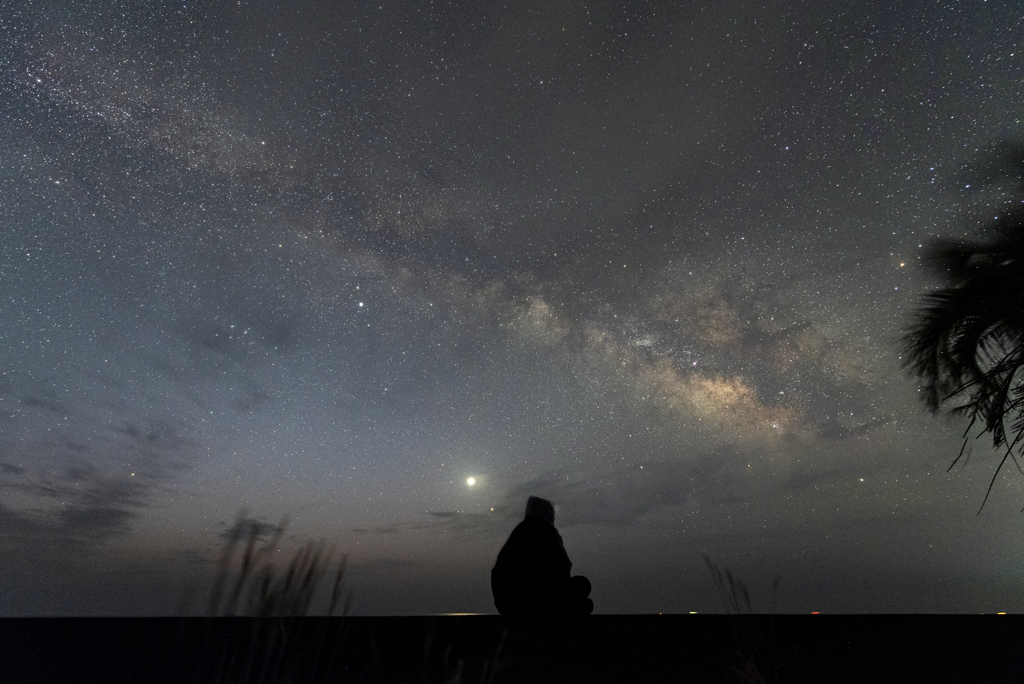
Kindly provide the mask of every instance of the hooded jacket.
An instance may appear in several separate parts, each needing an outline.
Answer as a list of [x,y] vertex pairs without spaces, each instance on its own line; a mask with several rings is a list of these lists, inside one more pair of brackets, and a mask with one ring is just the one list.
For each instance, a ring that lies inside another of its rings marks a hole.
[[561,536],[549,520],[536,514],[528,514],[513,531],[500,552],[491,574],[491,583],[495,606],[502,615],[530,615],[559,613],[566,610],[572,564],[565,550]]

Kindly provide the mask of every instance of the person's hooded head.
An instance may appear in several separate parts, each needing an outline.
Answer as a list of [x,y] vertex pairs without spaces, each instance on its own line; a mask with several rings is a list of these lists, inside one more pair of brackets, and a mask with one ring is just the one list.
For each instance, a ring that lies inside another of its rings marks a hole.
[[554,522],[554,508],[550,501],[539,497],[529,496],[525,512],[526,517],[533,516],[543,519],[553,526]]

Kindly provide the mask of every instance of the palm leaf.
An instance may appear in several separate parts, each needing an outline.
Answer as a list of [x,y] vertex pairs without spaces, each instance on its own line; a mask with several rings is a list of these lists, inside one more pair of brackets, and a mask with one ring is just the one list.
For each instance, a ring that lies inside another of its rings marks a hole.
[[[944,281],[944,287],[923,296],[909,329],[899,345],[905,368],[920,379],[923,403],[934,413],[946,408],[953,415],[963,415],[970,419],[964,445],[973,426],[980,426],[979,436],[990,434],[994,447],[1006,450],[989,485],[989,493],[1002,467],[1010,460],[1021,469],[1016,452],[1024,443],[1024,207],[1004,212],[985,225],[986,240],[971,241],[935,240],[926,248],[922,258],[926,266]],[[1013,172],[1024,176],[1019,150]],[[963,447],[953,463],[963,456]]]

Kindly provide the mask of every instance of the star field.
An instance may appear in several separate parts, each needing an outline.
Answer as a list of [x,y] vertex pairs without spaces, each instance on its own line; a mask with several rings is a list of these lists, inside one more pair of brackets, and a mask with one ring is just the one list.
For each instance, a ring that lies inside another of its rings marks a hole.
[[979,517],[992,455],[978,445],[968,466],[948,472],[964,425],[925,413],[896,347],[920,293],[934,286],[917,257],[932,237],[964,235],[1019,196],[984,177],[992,149],[1021,135],[1024,14],[1016,3],[720,3],[703,7],[665,3],[103,3],[85,8],[69,1],[25,3],[0,15],[0,274],[0,615],[174,614],[189,589],[207,582],[223,534],[241,508],[265,524],[289,515],[288,545],[324,537],[349,554],[356,613],[492,612],[488,570],[531,494],[550,498],[575,571],[591,578],[597,613],[719,611],[703,553],[749,583],[756,607],[778,573],[782,612],[1020,611],[1020,475],[1005,474]]

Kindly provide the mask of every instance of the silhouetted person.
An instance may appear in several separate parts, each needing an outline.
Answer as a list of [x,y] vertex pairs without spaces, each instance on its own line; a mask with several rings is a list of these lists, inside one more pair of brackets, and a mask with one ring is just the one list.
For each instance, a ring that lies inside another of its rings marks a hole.
[[593,610],[593,602],[589,597],[592,583],[584,576],[570,576],[572,564],[566,552],[560,535],[554,526],[554,510],[550,501],[532,496],[528,499],[525,518],[513,531],[500,552],[491,574],[491,583],[495,606],[503,616],[548,615],[589,615]]

